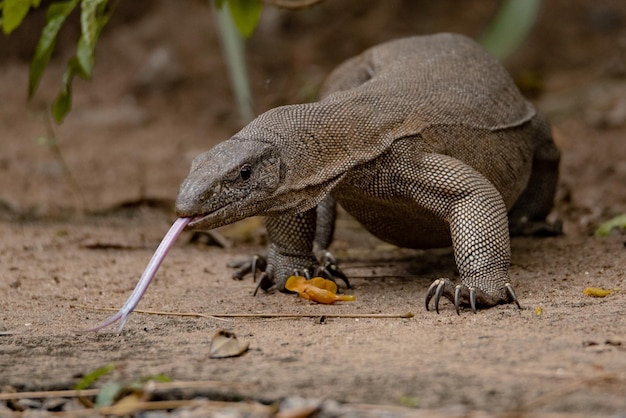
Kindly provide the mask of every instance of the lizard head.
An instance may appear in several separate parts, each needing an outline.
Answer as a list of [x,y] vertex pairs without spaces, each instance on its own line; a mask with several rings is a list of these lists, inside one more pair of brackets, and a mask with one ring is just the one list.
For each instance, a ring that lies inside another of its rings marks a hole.
[[176,212],[179,217],[192,217],[188,227],[194,229],[209,229],[232,223],[250,216],[260,215],[271,204],[273,194],[281,183],[281,167],[279,155],[273,146],[263,142],[239,140],[235,137],[218,145],[209,151],[196,157],[192,163],[190,171],[180,188],[176,201]]

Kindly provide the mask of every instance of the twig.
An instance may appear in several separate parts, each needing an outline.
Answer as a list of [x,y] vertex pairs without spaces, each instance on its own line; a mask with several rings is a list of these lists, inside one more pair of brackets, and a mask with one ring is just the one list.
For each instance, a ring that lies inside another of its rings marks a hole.
[[44,391],[19,392],[11,393],[0,393],[0,401],[9,400],[26,399],[37,398],[35,399],[50,398],[73,398],[78,397],[97,396],[101,389],[86,389],[84,390],[66,390]]
[[123,410],[123,415],[140,411],[157,410],[169,410],[182,407],[202,407],[206,411],[217,411],[229,408],[236,408],[241,410],[250,411],[265,412],[264,416],[268,415],[273,411],[272,407],[258,403],[253,404],[242,402],[217,401],[205,399],[192,399],[188,400],[174,400],[152,401],[140,401],[130,404],[128,408],[115,405],[107,407],[103,407],[95,409],[101,414],[106,415],[110,414],[115,415],[119,415]]
[[[86,389],[82,390],[65,390],[43,391],[20,392],[10,393],[0,393],[0,401],[9,400],[24,399],[63,398],[69,398],[95,396],[99,394],[100,389]],[[221,388],[234,385],[243,388],[253,388],[257,386],[253,384],[232,383],[221,381],[175,381],[173,382],[155,382],[151,390],[154,391],[176,389],[192,389],[215,388]]]
[[[192,317],[210,318],[214,319],[223,320],[222,318],[313,318],[323,316],[327,318],[346,318],[350,319],[381,318],[404,319],[414,317],[413,313],[409,312],[402,314],[334,314],[330,313],[290,314],[275,313],[229,314],[222,313],[212,314],[207,314],[188,312],[168,312],[144,310],[137,309],[132,312],[153,315]],[[94,307],[82,305],[71,305],[71,307],[79,308],[88,310],[105,311],[116,311],[119,309],[113,308]]]

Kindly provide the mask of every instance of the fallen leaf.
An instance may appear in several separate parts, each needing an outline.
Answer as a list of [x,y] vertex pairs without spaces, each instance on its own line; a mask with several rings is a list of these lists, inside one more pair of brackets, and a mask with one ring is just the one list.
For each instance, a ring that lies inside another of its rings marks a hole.
[[285,411],[278,412],[275,416],[277,418],[308,418],[312,416],[320,411],[320,406],[310,406],[308,407],[303,407],[295,410]]
[[132,393],[126,396],[121,399],[116,403],[110,407],[106,407],[103,412],[107,414],[120,416],[125,415],[129,415],[138,410],[141,399],[140,394],[136,393]]
[[417,408],[419,407],[421,403],[421,399],[419,397],[415,396],[402,396],[400,399],[400,403],[404,406],[408,408]]
[[212,339],[209,350],[209,357],[214,359],[240,356],[248,350],[249,343],[242,344],[238,341],[236,336],[234,333],[221,329],[216,332]]
[[[26,409],[25,407],[19,404],[18,399],[8,399],[4,402],[6,402],[6,406],[10,409],[14,411],[22,411]],[[17,389],[11,386],[7,385],[6,385],[2,387],[2,391],[0,392],[4,394],[9,393],[17,393]]]

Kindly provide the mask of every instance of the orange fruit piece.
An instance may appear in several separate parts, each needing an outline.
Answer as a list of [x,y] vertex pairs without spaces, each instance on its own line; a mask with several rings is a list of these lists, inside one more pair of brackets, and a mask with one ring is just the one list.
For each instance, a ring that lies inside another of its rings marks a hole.
[[301,298],[310,300],[324,304],[331,304],[337,301],[354,301],[356,298],[352,295],[336,295],[337,289],[337,285],[331,281],[320,277],[316,277],[309,280],[302,276],[292,276],[288,278],[285,286],[287,290],[297,292]]

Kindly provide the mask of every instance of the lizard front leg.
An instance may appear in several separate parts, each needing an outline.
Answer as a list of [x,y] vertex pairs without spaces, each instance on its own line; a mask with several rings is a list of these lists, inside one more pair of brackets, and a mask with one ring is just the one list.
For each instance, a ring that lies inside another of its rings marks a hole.
[[315,269],[316,259],[313,253],[313,241],[315,236],[316,210],[312,209],[305,212],[292,215],[276,215],[266,217],[265,224],[270,242],[266,256],[255,255],[250,259],[239,260],[229,263],[229,267],[234,268],[233,278],[241,281],[247,274],[252,273],[255,283],[257,278],[257,272],[261,272],[259,281],[253,295],[256,295],[259,288],[266,290],[275,285],[281,291],[285,291],[285,283],[290,276],[303,274],[308,275]]
[[453,248],[457,267],[460,273],[461,283],[457,285],[450,279],[438,279],[429,289],[426,296],[426,307],[433,298],[436,310],[442,295],[454,303],[458,311],[461,305],[471,306],[473,309],[517,301],[507,276],[510,260],[510,247],[506,206],[500,193],[484,175],[459,159],[446,155],[421,151],[419,141],[408,138],[396,142],[393,149],[380,158],[352,174],[336,191],[336,197],[342,206],[378,237],[393,244],[406,247],[425,248],[445,245],[448,241],[444,235],[448,232]]
[[269,216],[265,219],[265,223],[270,243],[267,256],[267,265],[265,273],[271,282],[275,284],[280,291],[284,291],[286,280],[296,272],[310,271],[316,267],[317,261],[313,253],[313,244],[315,237],[317,216],[316,207],[307,211],[291,215],[281,215]]
[[327,196],[317,207],[306,212],[294,215],[278,215],[265,218],[265,223],[270,241],[267,257],[256,255],[250,260],[241,260],[229,265],[236,269],[232,277],[242,279],[247,273],[252,273],[255,280],[257,271],[261,271],[262,275],[257,288],[267,289],[275,284],[283,292],[287,277],[297,274],[324,276],[332,280],[340,279],[350,288],[349,280],[337,266],[335,257],[327,250],[333,238],[336,214],[336,202],[331,196]]
[[266,290],[275,285],[283,292],[287,278],[293,275],[300,275],[312,271],[316,264],[316,259],[313,253],[313,243],[316,232],[316,222],[317,216],[316,207],[302,213],[267,216],[264,220],[270,243],[265,257],[257,255],[253,256],[251,260],[240,260],[228,265],[236,269],[232,277],[236,279],[242,279],[246,274],[252,273],[256,282],[257,271],[261,271],[261,277],[254,293],[260,288]]
[[443,155],[429,154],[422,161],[422,170],[428,173],[422,191],[427,193],[420,199],[448,221],[456,263],[461,277],[461,285],[455,285],[450,279],[438,279],[428,289],[425,302],[427,310],[432,297],[437,311],[440,296],[444,295],[454,303],[458,314],[461,304],[469,305],[475,313],[478,306],[489,307],[497,304],[514,302],[519,306],[514,290],[509,282],[508,273],[510,262],[510,245],[506,207],[498,190],[482,175],[459,160]]

